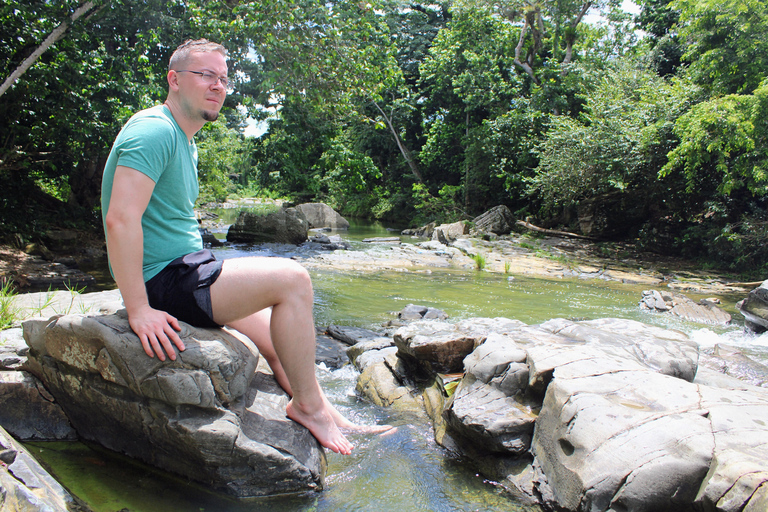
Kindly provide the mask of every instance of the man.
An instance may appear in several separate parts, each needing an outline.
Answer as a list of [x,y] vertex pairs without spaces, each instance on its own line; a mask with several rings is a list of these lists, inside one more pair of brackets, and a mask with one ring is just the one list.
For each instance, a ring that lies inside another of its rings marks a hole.
[[122,295],[131,326],[149,357],[176,359],[176,350],[185,350],[179,335],[179,320],[201,327],[229,326],[251,338],[266,359],[282,387],[292,396],[286,408],[287,416],[308,428],[323,446],[338,453],[349,454],[353,447],[340,430],[360,428],[346,420],[328,401],[317,382],[314,363],[315,339],[312,284],[307,271],[293,260],[282,258],[240,258],[217,262],[209,251],[204,251],[193,209],[198,192],[197,151],[192,137],[209,121],[216,120],[227,93],[227,68],[225,47],[202,39],[183,43],[172,55],[167,76],[169,91],[165,103],[135,114],[118,135],[105,168],[102,189],[102,206],[110,267]]

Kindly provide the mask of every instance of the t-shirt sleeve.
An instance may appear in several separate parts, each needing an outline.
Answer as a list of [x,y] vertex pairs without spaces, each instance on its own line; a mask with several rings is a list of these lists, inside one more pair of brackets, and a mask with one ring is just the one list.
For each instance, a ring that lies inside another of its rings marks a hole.
[[175,137],[174,129],[167,121],[157,118],[146,118],[137,120],[124,128],[120,145],[118,152],[117,165],[132,168],[150,177],[153,181],[157,182],[173,156],[175,151],[174,145]]

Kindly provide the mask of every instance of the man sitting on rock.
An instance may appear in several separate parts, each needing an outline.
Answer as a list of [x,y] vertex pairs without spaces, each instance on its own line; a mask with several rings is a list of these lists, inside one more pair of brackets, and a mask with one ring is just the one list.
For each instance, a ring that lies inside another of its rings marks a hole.
[[308,428],[323,446],[341,454],[350,454],[353,447],[339,428],[372,431],[349,422],[328,401],[315,376],[315,338],[312,283],[306,269],[288,258],[250,257],[218,261],[203,246],[193,208],[198,193],[197,149],[192,137],[209,121],[216,121],[227,94],[228,72],[225,47],[206,40],[186,41],[172,55],[167,76],[169,91],[165,103],[135,114],[122,129],[113,146],[104,171],[101,200],[111,270],[121,292],[133,331],[137,334],[146,353],[151,357],[176,359],[176,350],[186,349],[178,334],[180,320],[198,327],[230,326],[249,337],[267,360],[278,382],[292,397],[287,406],[287,416]]

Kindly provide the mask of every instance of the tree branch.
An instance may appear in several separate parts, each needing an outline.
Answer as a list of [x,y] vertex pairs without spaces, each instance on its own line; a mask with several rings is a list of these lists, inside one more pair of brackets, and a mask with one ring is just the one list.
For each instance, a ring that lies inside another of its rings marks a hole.
[[390,117],[386,114],[376,101],[371,102],[376,107],[383,117],[394,138],[399,149],[409,166],[414,176],[415,176],[419,183],[423,183],[423,179],[417,166],[413,160],[407,148],[403,144],[397,132],[394,127]]
[[0,97],[15,83],[15,81],[20,77],[30,68],[37,59],[55,43],[62,38],[69,26],[82,16],[90,11],[96,6],[96,1],[89,0],[75,10],[68,20],[64,21],[53,30],[38,48],[17,67],[6,79],[0,87]]

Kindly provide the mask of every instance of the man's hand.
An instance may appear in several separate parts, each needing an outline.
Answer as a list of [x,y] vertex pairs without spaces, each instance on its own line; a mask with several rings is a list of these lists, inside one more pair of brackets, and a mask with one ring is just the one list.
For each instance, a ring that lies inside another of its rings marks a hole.
[[165,361],[167,355],[172,360],[176,360],[176,352],[173,348],[174,344],[179,351],[185,351],[185,346],[177,332],[181,330],[178,320],[166,312],[152,308],[148,304],[135,313],[129,315],[129,322],[132,329],[138,336],[147,355],[152,358],[156,354],[160,361]]

